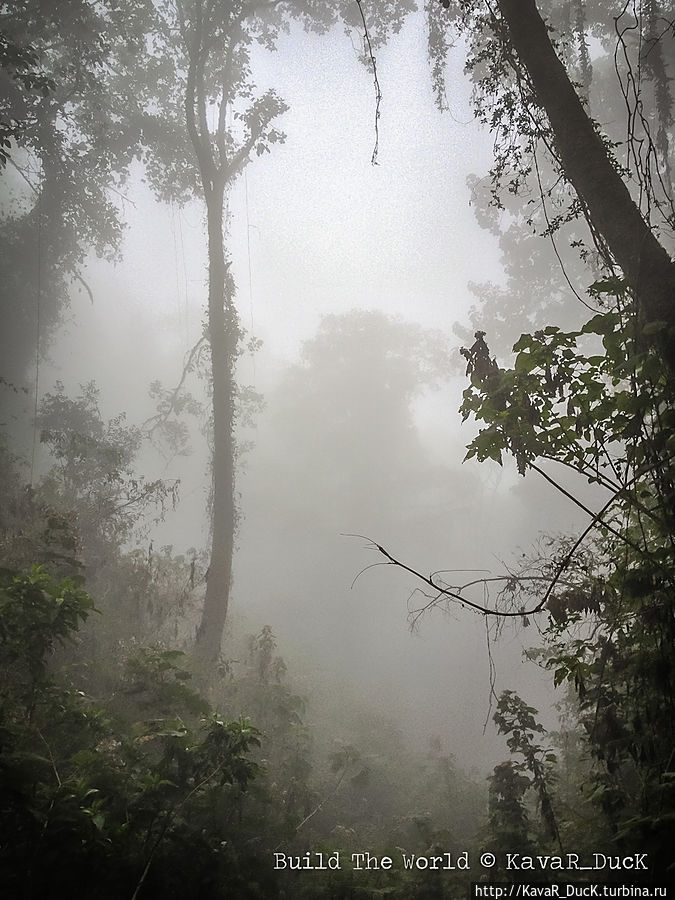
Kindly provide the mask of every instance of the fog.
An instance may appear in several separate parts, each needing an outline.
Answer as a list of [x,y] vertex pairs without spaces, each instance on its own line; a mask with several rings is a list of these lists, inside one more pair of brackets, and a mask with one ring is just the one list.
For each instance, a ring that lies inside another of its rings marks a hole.
[[[376,57],[382,96],[377,165],[370,164],[375,140],[375,98],[372,74],[360,61],[356,39],[337,29],[321,37],[293,28],[274,53],[255,55],[256,82],[274,86],[290,107],[281,122],[287,141],[251,162],[228,196],[228,242],[242,325],[263,347],[239,361],[238,380],[263,395],[264,405],[241,430],[240,439],[252,444],[241,457],[236,486],[240,507],[229,630],[254,633],[269,623],[298,688],[311,697],[309,721],[338,720],[344,697],[391,718],[411,744],[424,747],[434,735],[465,765],[485,772],[505,755],[489,720],[495,694],[506,687],[519,691],[553,724],[551,678],[523,659],[522,650],[537,643],[537,627],[524,628],[518,619],[487,635],[484,618],[459,607],[428,612],[411,631],[409,613],[422,601],[415,578],[379,558],[369,538],[421,573],[457,569],[456,582],[501,572],[546,533],[568,532],[584,515],[531,474],[523,481],[510,465],[461,463],[476,423],[462,424],[457,410],[466,381],[453,324],[468,324],[472,282],[504,282],[497,240],[477,224],[466,179],[472,173],[484,179],[492,157],[492,139],[473,119],[461,45],[453,49],[448,75],[449,113],[435,109],[422,24],[415,17]],[[79,384],[96,381],[105,418],[124,411],[129,422],[141,423],[154,412],[146,390],[154,379],[171,388],[179,382],[184,360],[203,330],[206,292],[204,214],[197,203],[183,207],[155,202],[139,164],[118,198],[127,226],[117,264],[91,259],[85,276],[93,297],[74,286],[70,309],[39,372],[42,396],[59,380],[74,394]],[[180,503],[145,539],[182,553],[208,546],[209,459],[205,438],[194,421],[191,456],[166,459],[148,450],[141,465],[154,477],[180,478]],[[331,327],[361,330],[372,349],[341,358]],[[392,356],[387,340],[401,340],[401,393],[377,377]],[[415,360],[438,339],[429,377],[415,373]],[[206,400],[206,382],[193,379],[189,389]]]
[[675,330],[673,44],[672,3],[598,3],[432,0],[416,13],[406,0],[338,3],[310,0],[24,0],[0,5],[0,853],[0,894],[11,896],[314,900],[385,896],[405,900],[497,895],[506,883],[555,895],[650,889],[672,883],[675,524],[673,514]]

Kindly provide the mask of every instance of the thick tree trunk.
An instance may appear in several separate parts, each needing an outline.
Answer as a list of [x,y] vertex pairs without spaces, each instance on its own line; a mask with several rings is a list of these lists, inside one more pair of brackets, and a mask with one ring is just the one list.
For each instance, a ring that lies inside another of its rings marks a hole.
[[208,332],[211,354],[213,432],[212,533],[211,553],[204,606],[196,640],[196,657],[201,667],[207,670],[218,660],[227,613],[231,579],[235,520],[234,485],[234,424],[235,390],[234,369],[239,331],[231,281],[225,260],[223,233],[224,184],[216,183],[207,194],[209,281]]
[[644,219],[613,163],[552,45],[534,0],[496,0],[502,16],[509,29],[512,45],[529,76],[537,97],[549,120],[566,176],[584,202],[594,225],[602,236],[635,293],[639,313],[643,322],[665,321],[669,327],[660,338],[660,348],[671,373],[675,372],[675,265]]

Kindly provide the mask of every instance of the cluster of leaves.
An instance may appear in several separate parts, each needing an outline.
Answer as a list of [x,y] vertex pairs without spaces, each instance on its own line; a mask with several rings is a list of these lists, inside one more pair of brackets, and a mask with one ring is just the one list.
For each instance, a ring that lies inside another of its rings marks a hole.
[[35,95],[45,98],[56,88],[55,81],[39,69],[39,55],[32,45],[22,46],[14,42],[5,34],[0,34],[0,68],[3,90],[4,106],[0,120],[0,170],[6,166],[13,142],[20,139],[24,126],[26,98]]
[[149,525],[162,518],[167,507],[176,505],[178,482],[147,478],[138,473],[135,462],[145,433],[127,423],[122,415],[106,421],[100,414],[98,392],[93,384],[82,386],[80,395],[72,399],[58,383],[55,391],[44,398],[39,411],[40,436],[51,457],[52,465],[32,486],[24,484],[21,462],[5,449],[0,452],[0,475],[6,500],[0,518],[0,549],[4,565],[20,570],[38,562],[54,575],[86,575],[87,583],[105,617],[92,617],[78,640],[99,658],[119,656],[119,646],[162,639],[183,645],[194,629],[198,597],[203,588],[207,565],[203,555],[192,549],[183,556],[175,555],[169,547],[154,550],[152,540],[145,550],[137,545],[146,538]]
[[[331,721],[331,710],[325,710],[323,723],[317,722],[316,697],[303,697],[293,690],[271,629],[267,625],[242,646],[240,659],[223,662],[220,684],[213,685],[219,704],[231,717],[246,711],[260,729],[262,746],[254,756],[264,770],[247,794],[247,816],[258,821],[260,840],[287,854],[302,856],[309,849],[327,854],[338,849],[348,862],[351,853],[364,851],[390,855],[395,862],[392,871],[353,872],[349,863],[340,871],[279,872],[281,888],[298,898],[378,896],[380,892],[392,897],[452,896],[463,882],[457,873],[406,872],[401,865],[401,846],[408,852],[434,853],[454,847],[460,833],[463,845],[478,826],[483,798],[475,783],[461,773],[437,738],[425,758],[408,751],[396,727],[369,711],[355,723]],[[343,717],[345,700],[334,698]]]
[[[590,770],[572,696],[568,698],[569,716],[563,720],[561,731],[550,734],[538,720],[538,711],[524,702],[517,693],[506,690],[499,698],[493,719],[500,733],[506,736],[512,758],[497,765],[489,779],[488,815],[483,832],[483,842],[496,856],[497,864],[490,876],[496,880],[518,882],[539,879],[535,871],[509,869],[505,864],[508,853],[516,853],[528,856],[547,855],[555,856],[570,851],[580,854],[599,852],[615,852],[611,835],[601,815],[595,813],[586,795]],[[584,873],[567,872],[566,878],[573,881]]]
[[[669,503],[667,468],[675,447],[673,432],[675,418],[669,406],[667,380],[660,360],[647,342],[666,325],[657,321],[640,326],[628,306],[623,283],[617,279],[596,283],[590,288],[595,295],[616,291],[619,306],[593,317],[580,331],[564,332],[554,325],[530,335],[522,335],[513,348],[516,355],[514,369],[500,369],[490,357],[482,334],[478,334],[474,347],[463,352],[468,361],[467,372],[473,384],[465,391],[461,411],[465,421],[472,413],[487,425],[469,445],[467,458],[493,459],[501,464],[504,451],[514,456],[521,474],[534,467],[538,458],[558,462],[613,493],[617,499],[643,512],[655,503],[664,513]],[[589,354],[580,344],[585,335],[599,337],[603,345]]]
[[[672,563],[664,564],[665,551],[662,541],[652,532],[654,559],[644,547],[638,554],[613,535],[590,542],[593,562],[574,590],[563,591],[549,601],[550,620],[545,632],[544,665],[554,673],[555,684],[567,684],[575,693],[577,714],[588,750],[594,762],[585,785],[588,798],[601,810],[607,829],[621,848],[640,846],[649,852],[654,871],[665,873],[671,863],[669,847],[675,813],[675,797],[672,749],[675,738],[673,723],[675,672],[672,650],[675,633],[675,618],[673,612]],[[645,531],[631,528],[634,538]]]
[[220,665],[220,683],[217,688],[219,706],[233,716],[245,713],[255,721],[264,740],[259,759],[265,770],[263,793],[254,793],[261,833],[267,833],[276,844],[295,833],[296,826],[307,816],[315,802],[315,795],[310,784],[313,767],[311,734],[305,723],[306,699],[291,688],[287,681],[285,661],[276,653],[276,640],[270,626],[264,626],[259,633],[248,638],[241,661],[227,660]]
[[44,395],[38,417],[41,441],[48,447],[55,464],[43,481],[42,490],[46,497],[77,510],[80,531],[92,542],[94,536],[110,545],[121,546],[129,537],[141,515],[158,508],[158,518],[166,502],[175,504],[178,484],[157,480],[150,482],[136,475],[133,464],[143,437],[139,429],[125,424],[124,413],[107,422],[102,419],[98,404],[98,390],[93,383],[82,386],[80,396],[73,400],[66,395],[62,384],[57,382],[55,393]]
[[[96,701],[70,681],[79,666],[54,672],[53,653],[57,645],[70,642],[93,609],[92,600],[73,579],[56,580],[37,567],[25,575],[5,570],[0,573],[0,886],[13,897],[153,897],[248,898],[285,896],[285,889],[300,897],[347,897],[357,890],[374,897],[381,888],[390,897],[426,897],[432,886],[422,874],[396,867],[391,872],[353,873],[348,865],[343,872],[275,873],[271,861],[275,848],[302,855],[306,849],[361,851],[365,846],[401,859],[395,845],[429,853],[448,846],[452,835],[438,827],[429,813],[399,819],[386,810],[378,790],[401,795],[402,780],[395,778],[395,763],[382,751],[368,754],[345,744],[328,759],[334,788],[323,796],[310,786],[311,760],[301,700],[285,685],[285,670],[268,627],[250,641],[249,677],[231,683],[223,698],[232,706],[241,700],[258,711],[265,727],[262,733],[242,718],[232,720],[216,715],[191,684],[182,653],[159,646],[140,648],[126,658],[123,668],[108,685],[108,699]],[[425,793],[448,812],[461,793],[456,769],[438,746],[430,758]],[[452,880],[433,875],[434,897],[452,896]],[[370,828],[338,824],[352,809]],[[391,807],[404,810],[410,800],[408,789]]]
[[[589,524],[578,538],[551,542],[549,557],[535,561],[526,574],[514,573],[510,593],[533,596],[532,570],[549,581],[543,600],[536,592],[536,609],[549,611],[541,657],[554,674],[555,685],[568,684],[576,696],[576,711],[593,764],[583,791],[601,811],[607,834],[625,851],[639,847],[649,852],[653,877],[664,876],[670,864],[668,848],[675,814],[673,770],[675,671],[672,648],[675,637],[675,524],[673,517],[675,442],[672,383],[652,342],[664,324],[638,322],[622,283],[614,279],[592,286],[595,294],[615,294],[615,306],[590,320],[581,331],[565,333],[554,327],[521,338],[515,346],[515,368],[503,371],[491,357],[481,334],[465,354],[472,383],[464,394],[463,416],[473,414],[486,425],[469,446],[468,456],[501,462],[504,453],[514,456],[520,473],[535,469],[560,488],[539,462],[560,464],[606,492],[605,501],[596,513],[567,489],[562,490],[589,514]],[[596,341],[597,350],[587,344],[583,352],[581,341]]]
[[122,6],[114,2],[92,3],[81,0],[65,0],[57,5],[18,0],[0,9],[0,80],[0,137],[4,146],[2,161],[10,163],[3,188],[3,217],[0,226],[1,270],[4,290],[2,350],[5,372],[20,382],[36,353],[35,340],[39,321],[40,352],[44,350],[68,302],[70,285],[74,279],[92,295],[83,278],[85,259],[93,249],[99,256],[114,258],[119,250],[122,228],[119,205],[120,191],[138,148],[142,131],[125,94],[108,90],[111,72],[123,70],[140,53],[143,23],[153,6],[142,1]]
[[[8,614],[2,621],[6,667],[4,707],[6,784],[16,785],[6,812],[0,868],[10,894],[65,896],[101,889],[101,896],[276,896],[282,891],[309,898],[386,890],[392,897],[452,896],[453,879],[397,869],[389,873],[275,873],[271,866],[274,848],[301,855],[309,848],[358,852],[367,847],[400,861],[397,845],[418,853],[451,847],[454,836],[478,826],[481,792],[438,747],[424,760],[406,750],[396,728],[369,713],[349,728],[308,724],[308,701],[291,687],[271,629],[265,626],[221,670],[209,693],[219,718],[194,690],[178,650],[140,645],[176,625],[176,640],[190,638],[191,606],[203,585],[205,562],[196,554],[176,558],[170,548],[126,550],[144,504],[127,505],[127,487],[136,481],[134,458],[140,435],[121,420],[102,420],[93,386],[71,401],[60,388],[46,399],[40,424],[55,463],[44,484],[24,489],[8,453],[0,457],[8,502],[3,511],[3,555],[9,565],[32,558],[44,559],[55,578],[42,571],[25,578],[8,572],[6,592],[18,600],[12,609],[24,624],[18,631]],[[67,641],[92,605],[76,581],[60,582],[61,573],[83,571],[102,611]],[[42,662],[34,676],[17,661],[20,651]],[[105,508],[111,510],[111,527],[103,527],[93,512]],[[63,628],[54,612],[59,597],[65,597]],[[34,684],[34,711],[28,713],[28,684]],[[242,716],[251,716],[259,732],[242,723]],[[57,861],[62,875],[47,882]],[[11,873],[28,872],[22,885]],[[57,663],[69,667],[54,675]],[[73,888],[76,875],[85,888]]]
[[96,703],[61,676],[51,674],[47,661],[54,644],[68,640],[92,610],[91,598],[71,580],[55,581],[38,568],[23,576],[3,570],[0,591],[0,665],[2,669],[0,745],[1,798],[0,882],[5,892],[17,897],[222,896],[222,885],[226,880],[230,896],[251,896],[252,864],[240,820],[242,796],[259,769],[248,757],[259,735],[246,721],[230,722],[213,715],[205,701],[189,686],[189,675],[179,667],[181,654],[159,648],[144,650],[132,659],[113,699],[105,704]]
[[[502,765],[493,777],[491,784],[491,794],[495,800],[493,812],[503,818],[505,824],[517,825],[516,831],[526,835],[527,816],[517,802],[520,793],[530,788],[536,792],[544,840],[548,842],[560,840],[556,818],[549,789],[552,767],[556,760],[555,755],[539,742],[546,733],[545,728],[536,720],[537,710],[529,706],[515,693],[507,690],[501,693],[493,719],[500,733],[507,735],[507,745],[512,754],[521,756],[523,760]],[[509,766],[511,771],[505,770],[504,765]],[[507,784],[511,792],[504,790]]]

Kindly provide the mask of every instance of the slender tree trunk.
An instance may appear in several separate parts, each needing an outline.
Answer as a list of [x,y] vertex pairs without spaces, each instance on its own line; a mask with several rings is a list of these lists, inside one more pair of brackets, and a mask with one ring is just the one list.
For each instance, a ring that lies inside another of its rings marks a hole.
[[[265,140],[278,141],[284,136],[268,129],[271,122],[284,108],[272,91],[250,103],[242,140],[237,143],[227,128],[228,111],[234,99],[248,97],[253,85],[239,83],[240,52],[246,59],[248,51],[242,49],[252,40],[242,25],[253,9],[244,3],[221,4],[196,0],[188,4],[175,0],[179,30],[184,43],[187,66],[184,101],[186,127],[195,154],[207,212],[208,234],[208,336],[211,354],[213,437],[212,543],[205,601],[195,647],[195,662],[205,679],[218,658],[227,615],[231,578],[236,512],[234,498],[234,472],[235,450],[234,434],[236,390],[235,370],[240,332],[234,297],[235,291],[224,248],[223,221],[225,192],[248,160],[254,148],[265,147]],[[219,74],[220,94],[215,99],[207,75],[215,69]],[[214,30],[223,46],[214,41]]]
[[496,0],[502,17],[509,29],[512,45],[529,76],[537,97],[549,120],[566,176],[587,207],[592,222],[604,239],[635,294],[638,311],[643,322],[664,321],[669,327],[659,337],[660,349],[671,373],[675,373],[675,265],[644,219],[612,161],[604,144],[587,113],[549,39],[547,28],[538,11],[535,0]]
[[238,337],[238,319],[234,303],[234,287],[225,256],[223,226],[225,192],[233,174],[226,157],[224,140],[225,118],[225,98],[221,102],[217,139],[215,145],[207,123],[208,92],[205,85],[205,71],[208,55],[204,40],[205,30],[202,0],[196,0],[190,28],[186,26],[185,12],[181,2],[177,6],[181,31],[184,37],[189,62],[184,102],[187,129],[197,160],[207,212],[208,242],[208,335],[211,357],[212,417],[213,430],[211,550],[204,605],[195,643],[195,660],[202,675],[206,678],[219,656],[228,607],[231,583],[235,517],[234,492],[234,416],[236,388],[234,374]]
[[218,178],[207,193],[209,299],[208,304],[208,332],[211,354],[212,410],[213,421],[212,522],[211,556],[203,611],[196,641],[196,655],[200,665],[206,669],[217,661],[226,619],[231,581],[235,520],[234,485],[234,417],[236,389],[234,371],[239,333],[238,318],[234,304],[234,286],[226,263],[223,238],[224,180]]

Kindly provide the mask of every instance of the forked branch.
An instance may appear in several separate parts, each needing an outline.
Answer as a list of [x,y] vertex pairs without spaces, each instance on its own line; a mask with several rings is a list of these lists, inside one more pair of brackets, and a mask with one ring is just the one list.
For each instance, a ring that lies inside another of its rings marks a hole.
[[418,611],[419,615],[436,605],[443,599],[449,599],[486,616],[492,616],[500,618],[512,618],[528,616],[541,611],[544,607],[552,588],[550,584],[544,598],[531,609],[522,608],[516,611],[494,609],[469,599],[460,592],[477,584],[485,584],[491,581],[529,581],[542,580],[542,576],[528,576],[522,577],[511,575],[499,576],[495,578],[474,580],[464,585],[458,586],[447,586],[439,583],[433,579],[438,576],[440,572],[433,572],[427,575],[413,568],[392,555],[389,551],[367,536],[356,534],[344,534],[348,536],[362,538],[368,542],[368,549],[376,550],[385,560],[384,565],[393,565],[409,573],[429,587],[436,593],[424,608]]
[[[396,557],[377,542],[366,536],[358,534],[346,534],[345,536],[358,537],[368,541],[368,549],[377,551],[384,560],[380,565],[392,565],[409,573],[417,580],[433,590],[433,595],[425,594],[429,601],[414,613],[413,626],[422,615],[446,600],[457,603],[464,608],[468,608],[486,617],[492,617],[497,619],[520,618],[524,624],[528,624],[527,617],[538,613],[545,609],[552,594],[585,538],[596,526],[613,501],[613,497],[603,508],[598,512],[558,563],[552,576],[508,574],[486,578],[474,579],[462,585],[446,585],[439,582],[438,577],[443,570],[438,570],[426,575]],[[491,583],[502,582],[506,587],[546,581],[547,586],[541,598],[529,607],[522,605],[516,610],[498,609],[467,598],[463,592],[479,585],[485,588]]]

